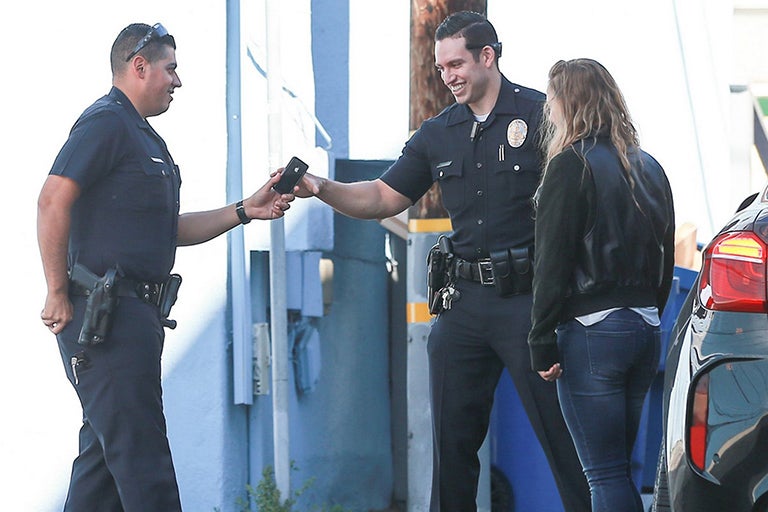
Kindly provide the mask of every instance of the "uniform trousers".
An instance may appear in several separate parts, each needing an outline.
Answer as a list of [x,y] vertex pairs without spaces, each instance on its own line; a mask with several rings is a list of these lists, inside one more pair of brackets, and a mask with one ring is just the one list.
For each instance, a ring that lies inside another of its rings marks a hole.
[[476,512],[476,496],[480,468],[478,452],[488,430],[495,390],[504,366],[508,369],[525,410],[549,463],[566,512],[590,512],[589,490],[571,438],[562,416],[554,383],[544,381],[537,373],[531,370],[527,336],[531,326],[532,294],[499,297],[495,289],[476,282],[459,279],[456,287],[462,296],[453,302],[451,309],[440,314],[433,323],[428,342],[431,402],[433,422],[433,477],[430,512]]
[[[166,431],[166,424],[163,412],[160,363],[164,339],[158,308],[137,298],[121,297],[113,316],[113,322],[104,343],[86,347],[77,344],[85,305],[85,297],[76,296],[72,298],[74,308],[74,320],[56,337],[67,375],[79,398],[83,411],[83,424],[80,430],[78,455],[73,464],[69,490],[64,508],[65,512],[175,512],[181,510],[178,488]],[[73,357],[77,362],[73,370]]]

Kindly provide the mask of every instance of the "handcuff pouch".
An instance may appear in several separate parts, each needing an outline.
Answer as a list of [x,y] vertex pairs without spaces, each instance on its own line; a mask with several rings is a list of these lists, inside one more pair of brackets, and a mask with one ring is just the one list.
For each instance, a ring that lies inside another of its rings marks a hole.
[[519,294],[528,293],[532,290],[532,279],[533,275],[532,260],[532,250],[528,247],[522,248],[514,248],[491,252],[490,256],[493,268],[494,284],[499,296],[507,296]]

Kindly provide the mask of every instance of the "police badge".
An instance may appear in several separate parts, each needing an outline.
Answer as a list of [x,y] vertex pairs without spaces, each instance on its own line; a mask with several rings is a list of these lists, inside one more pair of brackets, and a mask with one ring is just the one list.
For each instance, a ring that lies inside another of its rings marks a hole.
[[511,147],[518,148],[523,145],[527,137],[528,127],[526,122],[521,119],[514,119],[509,124],[507,130],[507,140]]

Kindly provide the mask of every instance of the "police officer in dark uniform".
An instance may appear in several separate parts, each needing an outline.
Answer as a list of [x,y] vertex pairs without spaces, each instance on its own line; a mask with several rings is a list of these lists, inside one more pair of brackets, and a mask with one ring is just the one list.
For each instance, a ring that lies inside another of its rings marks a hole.
[[494,28],[481,14],[461,11],[446,18],[436,31],[436,66],[457,102],[421,125],[406,145],[401,156],[380,179],[348,185],[308,175],[297,192],[298,197],[314,195],[342,213],[358,218],[384,218],[397,214],[416,202],[437,181],[452,222],[451,281],[445,291],[442,311],[433,324],[428,342],[432,415],[434,431],[434,457],[431,511],[475,511],[479,468],[478,451],[487,433],[495,388],[504,366],[508,367],[529,418],[550,463],[566,512],[581,512],[590,510],[589,490],[559,407],[555,387],[541,380],[528,366],[527,334],[531,324],[531,260],[534,238],[534,219],[531,198],[539,182],[542,160],[536,137],[545,97],[542,93],[509,82],[497,69],[501,48]]
[[48,291],[41,319],[56,336],[67,374],[84,408],[78,456],[74,461],[65,511],[173,512],[181,509],[162,406],[161,359],[168,306],[174,300],[171,274],[177,246],[201,243],[253,218],[267,219],[281,217],[293,198],[270,190],[279,177],[277,172],[259,191],[242,201],[216,210],[179,215],[180,173],[163,140],[145,120],[166,111],[180,82],[176,72],[175,41],[162,25],[131,24],[120,32],[111,49],[112,90],[84,111],[72,129],[41,190],[38,205],[38,237]]

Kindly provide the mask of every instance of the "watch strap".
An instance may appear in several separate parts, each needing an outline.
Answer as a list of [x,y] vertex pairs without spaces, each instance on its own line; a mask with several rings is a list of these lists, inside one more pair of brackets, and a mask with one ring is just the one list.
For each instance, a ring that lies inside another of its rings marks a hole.
[[252,220],[246,214],[244,209],[243,200],[241,200],[236,203],[236,212],[240,220],[241,224],[248,224]]

